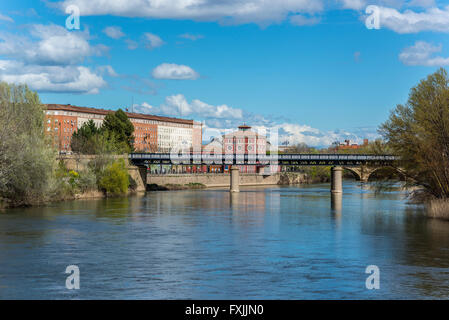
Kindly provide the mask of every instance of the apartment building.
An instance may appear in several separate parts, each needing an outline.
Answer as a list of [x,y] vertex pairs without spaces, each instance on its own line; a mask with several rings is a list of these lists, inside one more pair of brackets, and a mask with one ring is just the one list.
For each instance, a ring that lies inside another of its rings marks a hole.
[[[202,123],[191,120],[136,113],[125,112],[134,126],[134,147],[136,151],[157,153],[170,152],[172,148],[180,145],[185,148],[189,148],[201,150],[202,136]],[[115,111],[102,109],[56,104],[46,104],[46,132],[53,135],[60,151],[65,152],[71,152],[70,146],[72,136],[86,121],[93,120],[97,126],[101,126],[106,115]]]
[[[226,134],[219,138],[214,139],[209,143],[203,147],[203,152],[208,154],[215,153],[245,155],[243,154],[254,155],[264,155],[270,147],[270,145],[266,137],[252,130],[250,126],[244,125],[238,126],[238,131],[236,131]],[[249,165],[237,165],[241,173],[255,173],[265,166]],[[213,165],[208,169],[212,172],[229,172],[229,165]]]

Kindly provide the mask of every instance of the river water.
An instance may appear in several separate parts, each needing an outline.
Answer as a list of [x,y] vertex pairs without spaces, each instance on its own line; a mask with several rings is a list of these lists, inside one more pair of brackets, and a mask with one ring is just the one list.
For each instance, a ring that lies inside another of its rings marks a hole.
[[[331,199],[328,183],[293,187],[248,187],[233,196],[225,189],[190,191],[153,192],[141,196],[122,198],[63,202],[41,207],[0,211],[0,299],[89,299],[93,298],[130,299],[403,299],[408,298],[449,299],[449,223],[425,218],[421,207],[407,203],[404,194],[396,191],[378,193],[355,182],[345,180],[343,197]],[[80,269],[80,290],[67,290],[65,268],[74,264]],[[380,272],[380,289],[368,290],[365,285],[367,265],[376,265]]]

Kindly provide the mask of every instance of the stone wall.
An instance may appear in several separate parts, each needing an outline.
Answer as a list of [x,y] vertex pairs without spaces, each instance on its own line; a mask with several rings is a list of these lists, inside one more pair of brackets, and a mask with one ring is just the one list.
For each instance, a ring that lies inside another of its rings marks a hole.
[[[67,168],[67,169],[72,170],[78,171],[85,170],[88,164],[95,156],[91,155],[64,155],[60,156],[59,160],[62,160]],[[118,159],[122,158],[126,160],[127,167],[128,169],[128,173],[131,177],[136,183],[137,187],[135,191],[141,192],[146,190],[146,169],[131,165],[128,160],[127,156],[123,156],[114,156],[114,158]]]
[[[222,174],[208,173],[206,174],[175,174],[153,175],[147,175],[147,184],[156,184],[161,186],[169,184],[178,184],[183,185],[191,183],[200,183],[208,187],[230,187],[230,174]],[[305,183],[307,181],[305,174],[299,173],[277,173],[273,175],[266,176],[258,174],[244,174],[240,173],[240,186],[274,185],[285,185]]]
[[128,165],[128,173],[131,177],[136,183],[137,187],[135,191],[141,192],[142,191],[146,191],[146,168],[144,167],[142,168],[130,165]]

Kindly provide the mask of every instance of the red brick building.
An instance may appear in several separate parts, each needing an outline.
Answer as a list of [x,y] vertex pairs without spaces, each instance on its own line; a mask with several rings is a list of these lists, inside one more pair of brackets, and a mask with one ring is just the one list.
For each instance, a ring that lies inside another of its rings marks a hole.
[[[266,137],[252,130],[250,126],[242,125],[238,127],[239,131],[232,132],[224,135],[219,139],[215,139],[203,147],[203,152],[208,154],[212,153],[233,154],[250,154],[248,155],[266,154],[269,144]],[[241,173],[255,173],[259,170],[259,166],[251,165],[238,165]],[[213,165],[208,169],[213,172],[229,172],[229,165]]]
[[340,150],[350,150],[357,149],[368,146],[369,141],[367,140],[369,139],[364,139],[362,145],[355,144],[351,144],[351,141],[349,140],[345,140],[344,143],[336,142],[335,142],[331,148],[337,151]]
[[[147,152],[170,152],[170,149],[181,143],[185,144],[194,149],[201,150],[202,132],[202,123],[190,120],[143,114],[125,112],[134,126],[134,146],[136,151]],[[86,121],[93,120],[98,127],[101,126],[106,115],[115,111],[109,110],[68,105],[52,104],[46,104],[46,132],[54,137],[56,143],[60,152],[71,152],[70,146],[72,136]]]

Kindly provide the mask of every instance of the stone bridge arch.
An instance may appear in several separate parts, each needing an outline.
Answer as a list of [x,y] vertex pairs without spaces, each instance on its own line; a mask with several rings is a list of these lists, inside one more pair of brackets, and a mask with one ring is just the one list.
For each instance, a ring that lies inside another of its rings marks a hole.
[[396,172],[400,175],[405,177],[405,175],[402,169],[390,166],[378,166],[374,167],[364,166],[354,167],[344,166],[343,168],[353,173],[357,180],[359,180],[362,182],[368,182],[369,178],[371,174],[381,169],[386,168],[390,168],[395,169]]

